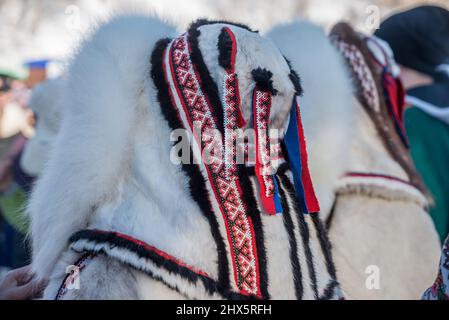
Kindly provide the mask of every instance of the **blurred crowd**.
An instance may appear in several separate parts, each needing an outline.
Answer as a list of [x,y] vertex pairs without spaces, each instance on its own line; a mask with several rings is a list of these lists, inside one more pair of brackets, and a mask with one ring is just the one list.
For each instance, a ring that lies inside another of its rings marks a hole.
[[14,178],[15,173],[19,168],[18,164],[24,145],[33,132],[34,119],[28,103],[33,88],[46,78],[45,68],[30,68],[29,76],[24,79],[12,72],[0,71],[0,190],[1,194],[0,241],[0,264],[3,269],[18,267],[24,265],[28,260],[28,246],[25,241],[26,222],[17,210],[25,203],[25,193]]
[[[56,125],[50,121],[46,121],[46,117],[53,119],[59,114],[59,110],[49,110],[57,96],[56,92],[48,94],[50,89],[58,80],[48,80],[47,70],[50,60],[34,60],[24,63],[28,74],[24,77],[21,73],[7,70],[0,70],[0,277],[5,271],[26,265],[30,259],[30,250],[26,235],[28,227],[28,221],[24,214],[27,196],[31,190],[32,184],[43,164],[42,157],[47,154],[44,150],[49,143],[49,137]],[[43,115],[38,127],[36,122],[38,114]],[[42,128],[37,135],[36,127]],[[46,97],[50,101],[44,101]],[[29,142],[33,136],[33,141]]]

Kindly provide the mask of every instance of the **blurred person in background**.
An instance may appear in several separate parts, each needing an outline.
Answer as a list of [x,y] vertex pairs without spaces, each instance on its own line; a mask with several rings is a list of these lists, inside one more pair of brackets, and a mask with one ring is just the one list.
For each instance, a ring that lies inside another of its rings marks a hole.
[[417,168],[435,200],[435,205],[429,210],[442,242],[446,237],[449,231],[449,10],[434,6],[421,6],[391,16],[382,22],[379,29],[375,32],[376,36],[386,41],[392,48],[395,58],[401,69],[400,76],[407,93],[406,100],[409,106],[406,110],[404,115],[407,134],[413,159]]
[[[34,132],[33,136],[29,138],[23,148],[15,151],[16,155],[12,158],[11,165],[11,181],[7,189],[0,194],[0,208],[2,215],[6,221],[9,228],[12,227],[16,233],[14,237],[23,242],[23,237],[26,233],[28,228],[28,223],[27,219],[23,214],[28,195],[31,191],[32,184],[42,171],[47,160],[50,147],[55,137],[59,130],[61,115],[60,100],[64,82],[61,78],[48,80],[36,86],[33,91],[28,104],[29,110],[34,116]],[[21,266],[28,262],[28,252],[24,252],[22,242],[13,241],[12,245],[10,240],[5,246],[9,254],[9,262],[6,266],[13,267]]]
[[32,60],[25,63],[25,65],[28,69],[28,76],[25,82],[28,88],[32,89],[37,85],[47,80],[47,68],[50,62],[50,60],[43,59],[41,60]]
[[[25,110],[16,99],[16,93],[21,86],[20,80],[15,75],[2,71],[0,74],[0,203],[6,197],[11,196],[10,189],[13,179],[13,168],[14,158],[24,146],[26,139],[21,131],[30,132],[26,129],[27,125]],[[7,269],[16,266],[16,260],[23,260],[27,253],[22,249],[23,238],[8,220],[0,206],[0,267]],[[22,88],[26,88],[24,84],[22,82]],[[18,100],[23,102],[23,99]]]
[[445,241],[443,245],[438,272],[436,279],[432,286],[427,290],[424,293],[422,297],[423,300],[449,300],[449,235]]
[[[7,269],[22,266],[29,261],[29,248],[25,241],[25,235],[28,227],[26,219],[22,214],[26,201],[26,196],[30,191],[30,187],[35,175],[22,170],[21,164],[22,152],[27,142],[34,134],[34,118],[32,110],[27,107],[31,92],[38,84],[46,80],[48,60],[35,60],[24,63],[28,70],[28,77],[22,81],[19,77],[5,73],[1,73],[4,85],[0,103],[0,210],[1,214],[0,225],[0,265]],[[42,163],[40,158],[27,161],[28,166],[32,168],[33,162]]]

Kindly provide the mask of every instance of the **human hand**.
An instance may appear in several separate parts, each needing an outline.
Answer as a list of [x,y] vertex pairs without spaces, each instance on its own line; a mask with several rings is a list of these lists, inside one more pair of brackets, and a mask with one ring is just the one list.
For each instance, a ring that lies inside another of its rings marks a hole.
[[38,281],[32,277],[35,276],[30,272],[31,270],[30,265],[9,271],[0,282],[0,300],[26,300],[30,299],[39,298],[48,283],[45,281]]

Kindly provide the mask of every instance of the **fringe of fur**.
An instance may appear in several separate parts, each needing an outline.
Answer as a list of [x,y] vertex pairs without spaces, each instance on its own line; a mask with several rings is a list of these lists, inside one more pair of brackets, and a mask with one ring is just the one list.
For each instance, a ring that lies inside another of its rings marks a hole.
[[428,208],[428,202],[421,192],[415,187],[404,182],[397,181],[378,177],[373,178],[371,177],[344,177],[337,183],[336,190],[337,194],[358,194],[370,197],[376,197],[387,200],[396,201],[410,201],[415,203],[424,208]]
[[189,299],[256,299],[251,296],[245,296],[222,288],[218,282],[208,277],[193,272],[185,268],[174,266],[173,262],[162,257],[156,257],[148,252],[143,252],[143,249],[137,250],[125,244],[114,241],[97,241],[84,238],[80,238],[71,244],[70,248],[76,252],[102,254],[117,260],[126,265],[143,272],[155,280],[162,282],[170,288],[178,292]]

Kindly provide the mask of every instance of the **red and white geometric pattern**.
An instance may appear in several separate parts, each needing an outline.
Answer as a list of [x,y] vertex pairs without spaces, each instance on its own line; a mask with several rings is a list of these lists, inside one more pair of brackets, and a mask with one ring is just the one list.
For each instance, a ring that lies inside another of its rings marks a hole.
[[369,107],[376,112],[380,112],[380,104],[378,92],[374,79],[370,70],[364,59],[363,55],[355,45],[349,44],[345,42],[335,35],[331,36],[331,41],[334,45],[347,60],[354,74],[357,78],[362,92],[361,92]]
[[271,150],[268,132],[268,126],[271,107],[272,97],[270,92],[255,89],[253,100],[255,105],[253,108],[254,112],[256,143],[257,150],[256,151],[256,167],[255,165],[256,174],[265,197],[272,197],[275,191],[274,183],[273,170],[271,163]]

